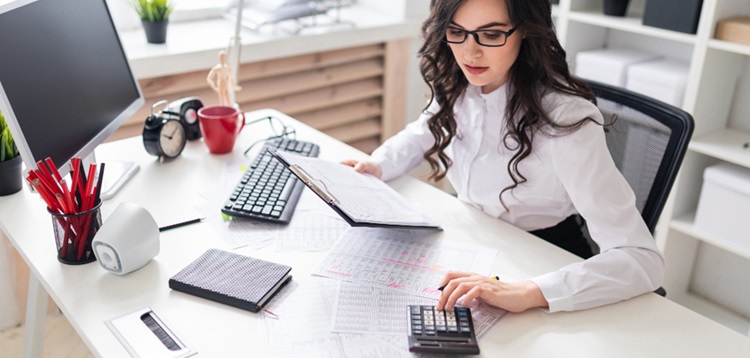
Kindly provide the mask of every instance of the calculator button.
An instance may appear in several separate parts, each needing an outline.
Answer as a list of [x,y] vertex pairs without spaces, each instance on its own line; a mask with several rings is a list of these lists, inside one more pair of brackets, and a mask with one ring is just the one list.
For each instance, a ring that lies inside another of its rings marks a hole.
[[475,354],[479,354],[479,350],[474,333],[471,320],[471,311],[467,308],[457,308],[447,311],[436,311],[433,306],[408,306],[407,313],[407,321],[409,325],[409,352]]

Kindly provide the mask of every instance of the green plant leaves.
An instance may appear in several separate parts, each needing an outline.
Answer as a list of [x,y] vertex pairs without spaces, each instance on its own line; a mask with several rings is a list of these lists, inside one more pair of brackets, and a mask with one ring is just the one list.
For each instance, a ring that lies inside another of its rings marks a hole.
[[4,117],[0,111],[0,162],[7,160],[12,159],[19,155],[17,147],[8,127]]
[[167,20],[174,7],[170,4],[169,0],[131,0],[131,4],[139,16],[143,21],[154,22],[162,22]]

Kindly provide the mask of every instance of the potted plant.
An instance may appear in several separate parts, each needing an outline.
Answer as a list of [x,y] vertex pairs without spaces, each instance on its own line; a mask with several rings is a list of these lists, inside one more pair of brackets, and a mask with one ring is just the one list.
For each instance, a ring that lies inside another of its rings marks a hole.
[[173,7],[169,0],[131,0],[133,7],[141,19],[146,36],[148,42],[158,44],[165,43],[167,30],[168,18],[172,11]]
[[22,186],[22,161],[12,136],[5,120],[0,111],[0,196],[9,195],[21,190]]

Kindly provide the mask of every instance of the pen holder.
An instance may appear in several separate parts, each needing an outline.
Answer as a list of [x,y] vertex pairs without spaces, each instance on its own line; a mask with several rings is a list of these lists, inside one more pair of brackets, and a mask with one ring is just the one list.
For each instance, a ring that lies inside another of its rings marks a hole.
[[48,210],[51,215],[59,261],[65,264],[76,265],[83,264],[95,261],[96,259],[91,247],[92,240],[102,225],[101,210],[101,201],[97,201],[92,209],[80,213],[70,214],[61,214]]

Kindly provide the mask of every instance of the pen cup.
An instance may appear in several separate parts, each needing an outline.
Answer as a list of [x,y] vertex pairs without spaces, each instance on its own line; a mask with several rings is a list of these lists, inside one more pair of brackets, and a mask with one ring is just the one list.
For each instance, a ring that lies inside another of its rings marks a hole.
[[97,201],[95,206],[90,210],[79,213],[71,214],[61,214],[47,210],[51,215],[56,244],[58,261],[65,264],[76,265],[88,263],[95,261],[96,259],[91,247],[92,240],[102,225],[101,210],[101,201]]

